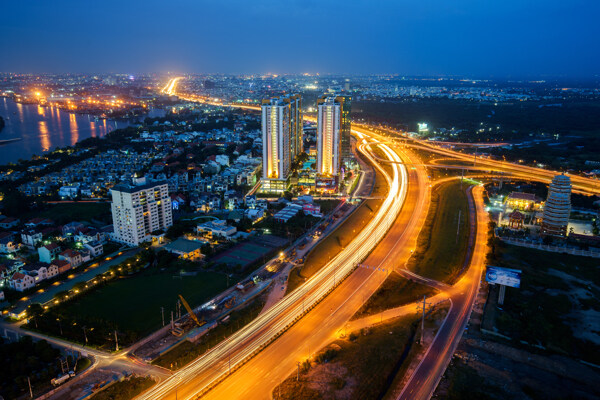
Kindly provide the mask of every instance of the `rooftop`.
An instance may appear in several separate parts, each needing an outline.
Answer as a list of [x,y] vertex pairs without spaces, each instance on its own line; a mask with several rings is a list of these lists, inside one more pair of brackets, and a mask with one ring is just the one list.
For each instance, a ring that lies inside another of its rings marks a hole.
[[195,241],[182,238],[179,238],[174,241],[164,246],[168,250],[175,251],[185,253],[189,253],[201,249],[202,243],[198,241]]
[[165,185],[168,183],[165,181],[158,182],[154,182],[141,185],[137,186],[133,185],[121,184],[115,185],[112,189],[112,191],[115,191],[127,193],[135,193],[143,190],[150,189],[161,185]]

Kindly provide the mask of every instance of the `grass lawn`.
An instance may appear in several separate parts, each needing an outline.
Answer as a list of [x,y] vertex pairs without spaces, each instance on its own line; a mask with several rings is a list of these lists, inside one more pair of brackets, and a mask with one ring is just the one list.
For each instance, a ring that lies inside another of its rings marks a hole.
[[31,214],[22,218],[23,221],[27,221],[30,218],[36,217],[49,218],[59,225],[74,221],[86,221],[90,222],[94,219],[107,224],[111,222],[111,207],[109,202],[90,203],[74,202],[75,203],[57,204],[46,204],[42,210],[36,210],[27,214]]
[[148,377],[135,377],[135,376],[122,381],[114,383],[90,397],[91,400],[128,400],[132,399],[146,390],[155,384],[154,380]]
[[544,346],[550,351],[571,355],[596,364],[600,364],[600,337],[596,323],[600,307],[600,259],[548,252],[505,244],[495,239],[492,254],[487,261],[493,265],[522,270],[520,288],[507,288],[504,306],[496,307],[497,290],[490,291],[490,298],[484,321],[485,326],[495,326],[501,333],[518,341],[523,340],[531,344]]
[[[305,264],[300,268],[295,268],[291,271],[287,289],[287,293],[292,291],[307,279],[314,275],[318,271],[331,259],[336,255],[356,237],[357,233],[363,229],[380,207],[383,200],[379,199],[369,199],[364,202],[334,231],[325,238],[310,252],[306,258]],[[381,197],[385,196],[388,190],[387,183],[382,175],[379,172],[376,177],[372,197]]]
[[416,316],[408,316],[361,331],[353,333],[345,340],[337,340],[319,352],[311,362],[303,361],[301,368],[300,380],[296,381],[296,373],[291,374],[280,386],[275,388],[272,394],[273,399],[331,399],[335,398],[354,399],[373,399],[382,398],[387,391],[389,383],[395,377],[399,366],[406,362],[406,357],[411,346]]
[[181,293],[193,308],[226,288],[226,275],[210,272],[200,271],[194,276],[174,277],[176,271],[169,270],[160,272],[148,271],[142,272],[138,275],[117,280],[63,305],[60,310],[62,314],[87,317],[113,321],[117,325],[119,330],[130,330],[142,334],[147,334],[161,326],[161,306],[165,308],[165,321],[169,320],[170,312],[175,310],[178,297]]
[[466,255],[469,235],[469,227],[468,202],[464,183],[462,190],[460,182],[449,182],[436,187],[432,192],[431,205],[427,218],[417,242],[417,247],[407,266],[411,270],[418,274],[440,281],[451,283],[456,281],[463,266]]
[[436,293],[436,290],[427,286],[411,281],[403,277],[396,272],[392,272],[381,286],[367,301],[351,319],[361,318],[373,314],[380,312],[384,310],[401,306],[422,299],[424,294],[428,297]]

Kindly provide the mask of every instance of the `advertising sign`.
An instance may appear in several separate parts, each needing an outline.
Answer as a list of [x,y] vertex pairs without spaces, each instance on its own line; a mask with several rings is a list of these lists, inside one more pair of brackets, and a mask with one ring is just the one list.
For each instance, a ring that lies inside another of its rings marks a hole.
[[491,266],[487,266],[486,277],[486,281],[493,284],[498,284],[513,287],[520,288],[521,270],[511,269],[499,267]]

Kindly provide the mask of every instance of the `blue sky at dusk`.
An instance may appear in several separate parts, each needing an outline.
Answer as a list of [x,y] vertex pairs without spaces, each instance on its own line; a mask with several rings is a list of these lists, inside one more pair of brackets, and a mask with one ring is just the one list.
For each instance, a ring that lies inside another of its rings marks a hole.
[[174,72],[277,73],[315,72],[328,73],[397,73],[411,75],[431,75],[444,74],[490,76],[518,76],[559,75],[571,77],[589,77],[600,74],[600,0],[514,0],[492,1],[481,0],[345,1],[285,0],[159,1],[43,1],[3,1],[0,19],[0,72]]

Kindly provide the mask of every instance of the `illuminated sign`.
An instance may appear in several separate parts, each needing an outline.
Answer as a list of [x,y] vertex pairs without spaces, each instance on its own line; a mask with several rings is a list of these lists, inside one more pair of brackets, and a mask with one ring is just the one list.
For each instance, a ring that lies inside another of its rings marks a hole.
[[491,266],[487,266],[486,277],[486,281],[492,284],[498,284],[513,287],[520,288],[521,275],[522,271],[520,270],[499,267]]

